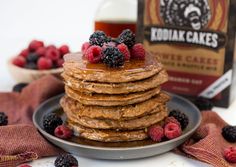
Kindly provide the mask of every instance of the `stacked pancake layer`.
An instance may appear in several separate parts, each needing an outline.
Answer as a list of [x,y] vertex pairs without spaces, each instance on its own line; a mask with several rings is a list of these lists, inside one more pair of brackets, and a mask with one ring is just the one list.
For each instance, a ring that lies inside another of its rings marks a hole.
[[67,116],[68,125],[74,130],[75,134],[81,137],[93,140],[107,142],[129,141],[142,140],[147,138],[147,128],[155,124],[160,124],[164,118],[169,114],[165,103],[170,99],[168,95],[161,91],[160,85],[167,81],[168,76],[163,67],[156,58],[148,54],[147,55],[145,60],[134,60],[125,63],[124,67],[117,69],[112,69],[108,68],[103,64],[91,64],[82,58],[82,56],[79,52],[78,54],[70,54],[65,57],[64,70],[62,77],[64,78],[66,95],[61,100],[61,104]]

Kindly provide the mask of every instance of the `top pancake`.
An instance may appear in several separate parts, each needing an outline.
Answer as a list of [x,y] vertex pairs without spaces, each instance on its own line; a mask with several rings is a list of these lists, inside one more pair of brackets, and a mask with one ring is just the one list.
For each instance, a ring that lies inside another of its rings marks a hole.
[[145,60],[134,60],[126,62],[125,62],[124,66],[123,66],[119,68],[110,68],[106,66],[106,65],[102,63],[94,64],[89,63],[87,60],[83,59],[82,53],[74,53],[72,54],[68,54],[64,56],[65,62],[63,66],[64,66],[64,72],[68,75],[81,80],[88,81],[102,82],[111,83],[122,83],[127,82],[136,81],[148,78],[158,73],[163,69],[163,65],[160,63],[157,57],[150,55],[152,54],[146,53],[146,55]]

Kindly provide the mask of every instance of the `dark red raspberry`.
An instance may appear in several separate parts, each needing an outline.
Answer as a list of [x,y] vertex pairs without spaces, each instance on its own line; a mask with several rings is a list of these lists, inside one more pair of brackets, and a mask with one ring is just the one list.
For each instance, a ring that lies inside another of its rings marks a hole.
[[130,59],[130,53],[128,48],[124,43],[120,43],[122,44],[117,45],[117,47],[122,54],[123,54],[126,61]]
[[39,70],[44,70],[51,69],[53,64],[52,60],[48,58],[42,57],[40,57],[37,63],[37,66]]
[[18,57],[15,57],[12,61],[13,64],[19,67],[24,67],[26,63],[26,59],[25,58],[21,56],[16,56]]
[[175,123],[169,122],[171,123],[166,124],[164,128],[164,132],[165,136],[169,139],[173,139],[179,137],[182,133],[181,127],[177,124]]
[[58,48],[54,45],[49,45],[45,48],[48,49],[52,49],[50,48],[56,49]]
[[172,115],[171,117],[167,117],[165,120],[165,125],[171,122],[172,123],[174,123],[180,126],[181,128],[181,124],[177,121],[179,120],[175,119]]
[[59,49],[61,56],[63,56],[68,53],[70,52],[68,45],[61,45],[63,46],[59,47]]
[[28,56],[29,52],[28,47],[27,49],[23,49],[20,53],[19,56],[21,56],[25,58]]
[[142,44],[140,43],[138,43],[136,44],[132,47],[130,51],[131,53],[131,58],[135,59],[144,60],[145,58],[146,51],[145,50]]
[[42,41],[36,40],[34,40],[30,42],[28,49],[32,52],[36,51],[37,49],[44,46],[44,43]]
[[82,44],[81,50],[83,54],[84,56],[86,52],[89,47],[91,46],[89,42],[86,42]]
[[158,125],[154,125],[148,128],[148,135],[153,141],[160,142],[164,136],[164,131],[162,127]]
[[72,130],[66,126],[65,125],[61,125],[57,127],[54,131],[54,135],[59,138],[66,139],[71,138],[73,134]]
[[102,48],[100,46],[94,45],[90,47],[89,47],[86,52],[85,55],[85,56],[90,63],[97,63],[101,61],[102,53]]
[[64,62],[64,59],[58,59],[56,62],[56,66],[58,67],[62,67]]
[[50,47],[52,48],[48,48],[45,53],[45,57],[51,59],[53,61],[57,61],[60,57],[60,53],[56,48]]
[[226,148],[224,151],[224,156],[227,161],[231,163],[236,163],[236,147],[228,147],[230,148]]
[[32,167],[32,166],[25,164],[23,164],[21,165],[17,167]]
[[41,47],[37,49],[35,53],[40,57],[45,56],[46,50],[46,48],[45,47]]

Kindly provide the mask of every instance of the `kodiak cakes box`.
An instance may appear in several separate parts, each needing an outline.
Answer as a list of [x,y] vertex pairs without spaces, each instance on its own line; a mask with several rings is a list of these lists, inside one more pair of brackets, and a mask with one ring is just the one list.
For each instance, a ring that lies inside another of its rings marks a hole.
[[235,46],[236,14],[236,0],[138,0],[138,7],[137,41],[142,42],[147,50],[151,53],[159,57],[167,70],[169,75],[169,81],[162,88],[167,91],[186,96],[191,99],[201,96],[212,100],[216,106],[224,107],[228,107],[236,92],[235,87],[236,54],[234,50]]

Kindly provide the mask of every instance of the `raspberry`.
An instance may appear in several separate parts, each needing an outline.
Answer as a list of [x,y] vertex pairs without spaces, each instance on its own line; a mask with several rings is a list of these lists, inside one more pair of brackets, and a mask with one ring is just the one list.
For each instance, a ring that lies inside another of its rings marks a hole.
[[120,43],[125,43],[123,44],[127,45],[128,48],[132,48],[135,43],[135,34],[133,34],[133,32],[131,30],[127,29],[125,31],[124,29],[120,35],[119,34],[118,41]]
[[18,57],[15,57],[12,61],[13,64],[19,67],[24,67],[26,63],[26,59],[25,58],[21,56],[16,56]]
[[208,99],[202,97],[198,97],[194,102],[194,103],[198,108],[200,111],[207,110],[211,110],[213,107],[213,103]]
[[83,54],[84,56],[86,52],[89,47],[91,46],[89,42],[86,42],[82,44],[81,50]]
[[148,135],[153,141],[160,142],[164,136],[164,131],[162,127],[158,125],[154,125],[148,128]]
[[90,63],[96,63],[100,62],[102,55],[102,48],[98,46],[92,46],[88,48],[85,54],[85,56]]
[[14,86],[12,91],[15,92],[21,92],[23,88],[27,86],[29,84],[27,83],[19,83]]
[[40,57],[45,56],[46,50],[46,48],[45,47],[41,47],[37,49],[35,53]]
[[44,46],[44,43],[42,41],[36,40],[34,40],[30,42],[28,49],[32,52],[36,51],[37,49]]
[[23,67],[27,69],[37,70],[38,68],[36,63],[34,62],[30,62],[28,63]]
[[174,123],[181,127],[181,125],[175,118],[171,116],[172,117],[167,117],[165,120],[165,125],[171,122],[172,123]]
[[225,149],[224,150],[224,156],[227,161],[231,163],[236,163],[236,147],[230,147]]
[[55,167],[78,167],[78,163],[77,159],[70,154],[61,154],[63,155],[59,155],[56,159],[54,163]]
[[32,166],[25,164],[23,164],[21,165],[17,167],[32,167]]
[[102,55],[102,59],[103,63],[107,65],[109,67],[119,67],[123,65],[124,65],[124,55],[120,52],[118,48],[112,47],[107,47],[107,48],[103,50]]
[[97,45],[101,47],[102,47],[104,43],[108,42],[108,38],[104,32],[102,31],[95,31],[90,37],[89,39],[89,43],[92,45]]
[[63,67],[64,61],[64,59],[58,59],[56,62],[56,67]]
[[40,57],[37,63],[37,66],[39,70],[42,70],[51,69],[53,64],[51,59],[43,57]]
[[50,49],[57,49],[55,45],[48,45],[46,48],[47,50]]
[[228,126],[223,127],[222,130],[222,136],[225,137],[223,138],[229,142],[233,143],[236,142],[236,127],[234,126],[226,125]]
[[135,59],[144,60],[145,58],[146,51],[145,50],[142,44],[140,43],[135,44],[133,47],[132,46],[130,53],[131,51],[131,58]]
[[121,45],[120,43],[117,47],[122,54],[123,54],[126,61],[130,59],[130,53],[128,48],[123,42]]
[[55,48],[51,47],[47,49],[45,55],[45,57],[51,59],[53,61],[55,61],[59,59],[60,57],[60,52]]
[[36,63],[38,60],[39,56],[35,53],[30,53],[26,58],[27,62],[30,63],[28,62],[32,62]]
[[177,124],[175,123],[169,122],[171,123],[166,124],[164,128],[164,132],[165,136],[169,139],[173,139],[180,136],[182,133],[181,127]]
[[62,56],[70,52],[68,45],[61,45],[63,46],[59,47],[59,51],[61,55]]
[[71,129],[64,125],[61,125],[57,127],[54,131],[54,135],[59,138],[66,139],[71,138],[73,133]]
[[0,112],[0,126],[4,126],[8,124],[8,117],[4,112]]
[[27,49],[23,49],[20,53],[19,55],[24,57],[25,58],[28,56],[29,52],[29,50]]
[[189,122],[188,117],[183,113],[178,110],[172,110],[171,112],[170,110],[169,117],[173,116],[181,125],[182,130],[186,128]]
[[63,122],[61,118],[55,114],[53,113],[51,114],[45,115],[43,118],[43,126],[46,132],[51,133],[49,134],[54,134],[54,130],[55,130],[57,126],[62,125]]

